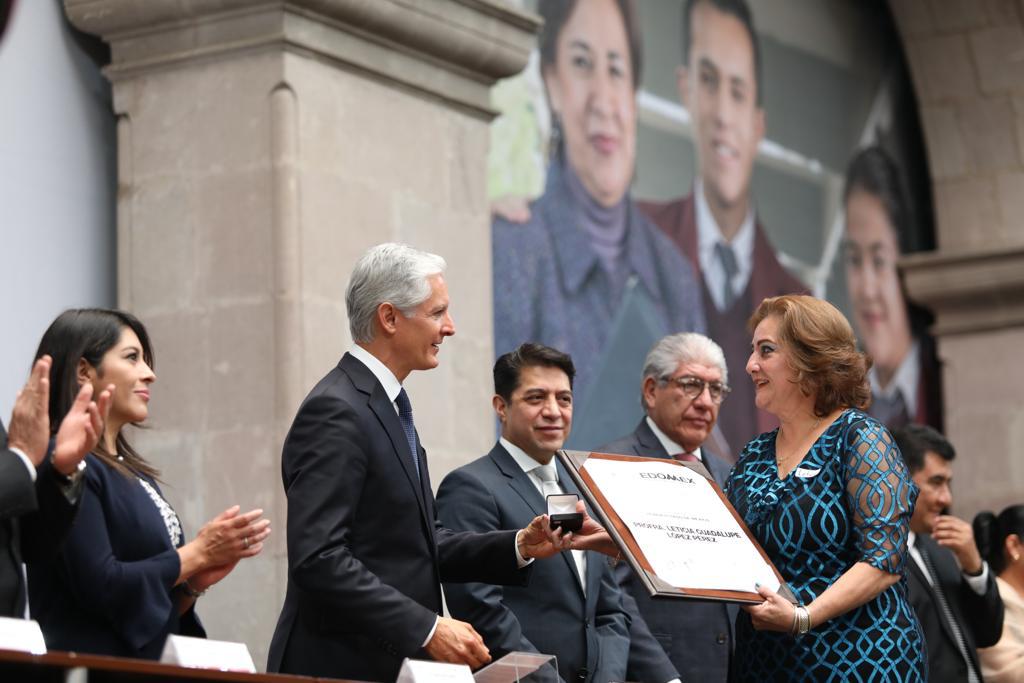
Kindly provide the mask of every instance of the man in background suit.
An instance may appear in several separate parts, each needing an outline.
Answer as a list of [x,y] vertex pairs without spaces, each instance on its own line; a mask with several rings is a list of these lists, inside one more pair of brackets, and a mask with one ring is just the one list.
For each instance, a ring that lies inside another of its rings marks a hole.
[[[751,188],[754,160],[766,130],[760,49],[751,13],[745,0],[687,0],[682,12],[682,63],[676,74],[681,101],[691,116],[697,160],[696,180],[689,196],[663,203],[640,203],[640,209],[675,242],[692,264],[700,282],[708,335],[722,345],[727,363],[735,369],[746,366],[750,337],[746,330],[746,321],[763,299],[781,294],[805,292],[807,288],[782,267],[754,211]],[[739,382],[721,417],[720,427],[729,443],[738,448],[757,435],[778,425],[773,417],[755,407],[751,382]]]
[[954,446],[932,427],[911,424],[892,432],[919,492],[912,517],[909,542],[910,558],[906,571],[909,597],[920,621],[927,645],[929,680],[952,683],[982,680],[976,648],[994,646],[1000,639],[1003,627],[1004,607],[991,571],[978,552],[970,523],[944,513],[952,503],[951,486],[952,476],[950,463],[955,457]]
[[81,496],[85,455],[96,446],[109,408],[111,387],[102,393],[97,403],[92,401],[92,384],[84,385],[56,434],[52,451],[50,447],[51,430],[49,416],[49,374],[52,362],[49,356],[43,356],[34,364],[29,381],[19,393],[11,417],[9,435],[0,421],[0,617],[25,617],[27,595],[22,562],[30,561],[56,553],[74,517]]
[[527,578],[526,564],[567,546],[567,541],[556,541],[538,518],[528,529],[486,534],[453,533],[438,526],[425,454],[414,426],[411,404],[402,383],[412,371],[436,368],[441,343],[454,333],[442,258],[398,244],[382,244],[369,250],[356,264],[345,296],[353,345],[333,370],[315,386],[299,409],[282,450],[282,476],[287,498],[288,579],[286,597],[270,647],[269,671],[376,681],[394,681],[405,656],[480,666],[491,659],[482,640],[469,624],[441,616],[441,580],[523,583]]
[[[498,358],[494,367],[495,394],[492,403],[501,423],[501,438],[488,454],[448,474],[438,490],[439,518],[450,528],[476,532],[518,528],[546,511],[546,495],[562,493],[580,494],[554,455],[569,435],[572,423],[574,366],[568,355],[540,344],[526,343]],[[472,623],[493,652],[503,654],[513,651],[529,651],[556,655],[560,680],[601,683],[626,680],[626,665],[629,648],[628,618],[623,610],[620,590],[605,557],[593,551],[575,551],[535,565],[529,588],[503,587],[480,584],[445,584],[445,595],[451,613]]]
[[[602,452],[648,457],[669,458],[701,462],[718,484],[723,487],[729,472],[721,437],[713,432],[721,403],[729,392],[726,362],[721,348],[709,338],[696,333],[681,333],[667,336],[658,341],[648,354],[644,366],[641,389],[642,401],[646,414],[633,433],[595,450]],[[736,614],[735,608],[721,603],[654,601],[629,567],[622,565],[617,570],[626,608],[632,619],[630,630],[631,642],[627,679],[661,683],[674,680],[727,681],[733,640],[733,624]]]

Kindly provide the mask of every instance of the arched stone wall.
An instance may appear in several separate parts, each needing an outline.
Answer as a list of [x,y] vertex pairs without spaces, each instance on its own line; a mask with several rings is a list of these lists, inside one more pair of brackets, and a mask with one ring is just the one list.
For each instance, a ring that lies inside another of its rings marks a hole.
[[954,513],[969,519],[981,508],[995,509],[1024,500],[1024,364],[1020,363],[1024,341],[1024,3],[1019,0],[889,0],[903,41],[918,99],[930,166],[936,223],[936,251],[904,258],[903,266],[910,295],[936,312],[935,332],[944,367],[946,431],[959,453],[954,465]]

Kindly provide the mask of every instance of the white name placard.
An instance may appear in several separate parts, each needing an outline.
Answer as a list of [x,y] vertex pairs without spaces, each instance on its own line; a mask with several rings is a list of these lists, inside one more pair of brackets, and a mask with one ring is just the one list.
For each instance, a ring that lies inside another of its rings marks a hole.
[[200,668],[255,673],[256,669],[250,653],[244,643],[212,640],[170,634],[167,639],[160,660],[163,663],[193,668]]
[[469,666],[461,664],[453,664],[422,660],[414,660],[405,658],[396,683],[475,683]]
[[35,620],[0,617],[0,649],[24,652],[39,655],[46,654],[47,650],[41,629]]

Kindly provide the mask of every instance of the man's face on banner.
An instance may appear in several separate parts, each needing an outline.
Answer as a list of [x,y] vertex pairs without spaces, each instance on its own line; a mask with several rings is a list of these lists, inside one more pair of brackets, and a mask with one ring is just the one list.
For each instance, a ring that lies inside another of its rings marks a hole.
[[847,285],[852,306],[854,323],[866,351],[871,355],[876,366],[884,374],[895,370],[909,351],[912,341],[907,305],[902,292],[897,266],[900,254],[895,232],[882,203],[877,196],[856,188],[850,194],[846,203],[846,217],[845,268]]
[[737,17],[723,12],[704,1],[693,7],[691,21],[691,43],[688,67],[679,67],[678,84],[683,103],[691,113],[696,141],[699,172],[707,199],[713,207],[730,208],[747,201],[753,164],[758,145],[764,134],[764,112],[758,105],[754,50],[751,38],[743,24]]

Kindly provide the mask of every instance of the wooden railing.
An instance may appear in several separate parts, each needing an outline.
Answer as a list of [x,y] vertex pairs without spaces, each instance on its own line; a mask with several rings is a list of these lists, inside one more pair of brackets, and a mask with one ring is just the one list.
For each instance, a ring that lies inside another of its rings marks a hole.
[[242,683],[337,683],[338,679],[332,679],[276,674],[257,674],[188,668],[158,663],[153,661],[63,652],[53,652],[43,655],[36,655],[0,649],[0,681],[7,683],[37,682],[50,683],[165,683],[183,681],[228,681]]

